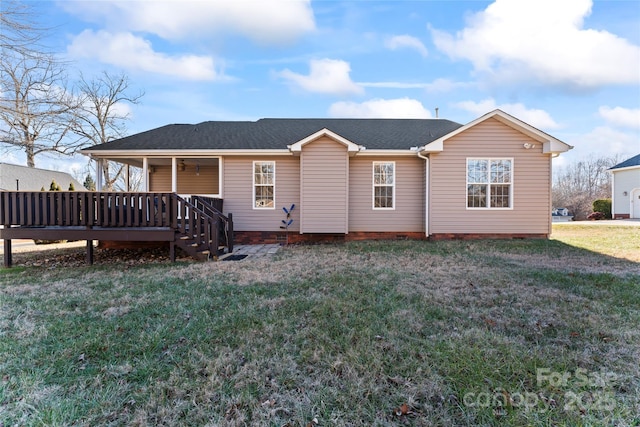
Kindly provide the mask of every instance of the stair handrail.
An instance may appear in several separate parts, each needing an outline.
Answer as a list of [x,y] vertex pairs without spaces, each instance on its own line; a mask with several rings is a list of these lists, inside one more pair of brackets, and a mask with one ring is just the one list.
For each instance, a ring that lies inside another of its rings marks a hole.
[[202,209],[214,216],[218,217],[222,221],[225,241],[225,246],[227,246],[229,254],[233,252],[233,246],[234,242],[232,213],[226,216],[209,202],[210,198],[196,195],[192,195],[191,198],[196,206],[198,207],[202,206]]
[[[175,227],[179,232],[187,235],[187,232],[190,236],[197,237],[196,242],[198,246],[203,245],[208,249],[211,256],[217,259],[219,242],[218,237],[218,221],[222,220],[216,215],[211,215],[198,207],[186,199],[174,193],[171,195],[175,199],[182,221]],[[206,223],[201,224],[199,218]],[[187,231],[187,223],[189,226]],[[204,229],[200,229],[204,226]]]

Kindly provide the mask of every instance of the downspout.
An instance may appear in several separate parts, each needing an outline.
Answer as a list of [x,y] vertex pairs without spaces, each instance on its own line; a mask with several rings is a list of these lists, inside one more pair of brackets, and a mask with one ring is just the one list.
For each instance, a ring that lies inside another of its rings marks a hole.
[[430,234],[429,229],[429,199],[430,195],[429,180],[429,157],[423,155],[420,150],[425,147],[420,147],[417,152],[417,156],[425,161],[425,234],[428,238]]

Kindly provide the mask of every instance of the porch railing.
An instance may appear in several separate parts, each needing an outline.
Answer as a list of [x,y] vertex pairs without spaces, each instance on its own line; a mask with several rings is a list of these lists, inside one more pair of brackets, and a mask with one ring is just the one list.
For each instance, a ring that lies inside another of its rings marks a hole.
[[0,193],[0,224],[7,226],[48,226],[123,227],[177,227],[178,198],[174,193],[103,192],[32,192],[8,191]]

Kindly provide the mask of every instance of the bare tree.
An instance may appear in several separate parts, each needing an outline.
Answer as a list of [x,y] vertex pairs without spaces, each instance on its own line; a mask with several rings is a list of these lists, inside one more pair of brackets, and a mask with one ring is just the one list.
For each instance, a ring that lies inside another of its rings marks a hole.
[[0,48],[4,56],[7,53],[18,53],[32,55],[36,55],[42,52],[40,42],[47,29],[39,27],[33,20],[34,12],[31,4],[14,0],[3,0],[0,4]]
[[38,26],[33,20],[35,13],[30,4],[9,0],[3,0],[0,7],[0,132],[0,142],[25,153],[28,166],[35,167],[35,155],[46,152],[65,154],[73,154],[78,147],[75,140],[69,139],[69,125],[73,117],[72,113],[75,106],[73,98],[66,89],[66,78],[63,65],[39,43],[48,30]]
[[0,64],[0,72],[3,76],[0,80],[0,139],[3,143],[25,152],[28,167],[35,167],[35,156],[45,152],[51,152],[70,155],[80,147],[78,141],[69,137],[69,129],[74,117],[73,113],[78,104],[66,89],[66,77],[60,64],[51,56],[47,54],[22,53],[18,52],[12,55],[4,55]]
[[556,175],[554,179],[552,195],[552,202],[555,207],[565,207],[571,211],[575,219],[585,219],[588,214],[592,212],[592,204],[595,199],[611,198],[611,175],[608,169],[618,163],[618,156],[597,158],[592,157],[575,162],[560,170]]
[[[78,86],[78,96],[81,101],[73,127],[73,132],[79,136],[83,144],[95,145],[108,143],[125,135],[126,129],[126,123],[129,119],[128,104],[138,104],[140,99],[145,94],[141,92],[134,94],[130,93],[130,82],[127,76],[123,74],[113,75],[103,72],[98,78],[88,81],[82,76]],[[103,167],[103,180],[106,190],[112,190],[116,187],[122,188],[122,184],[116,185],[123,177],[124,165],[113,162],[104,162]]]

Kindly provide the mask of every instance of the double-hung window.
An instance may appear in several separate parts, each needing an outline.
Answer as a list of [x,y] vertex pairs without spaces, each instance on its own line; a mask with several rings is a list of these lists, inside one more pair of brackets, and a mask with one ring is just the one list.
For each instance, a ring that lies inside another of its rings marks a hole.
[[394,209],[395,205],[395,162],[373,162],[373,209]]
[[508,209],[513,207],[513,159],[467,159],[467,208],[472,209]]
[[253,193],[254,209],[275,209],[275,161],[253,161]]

